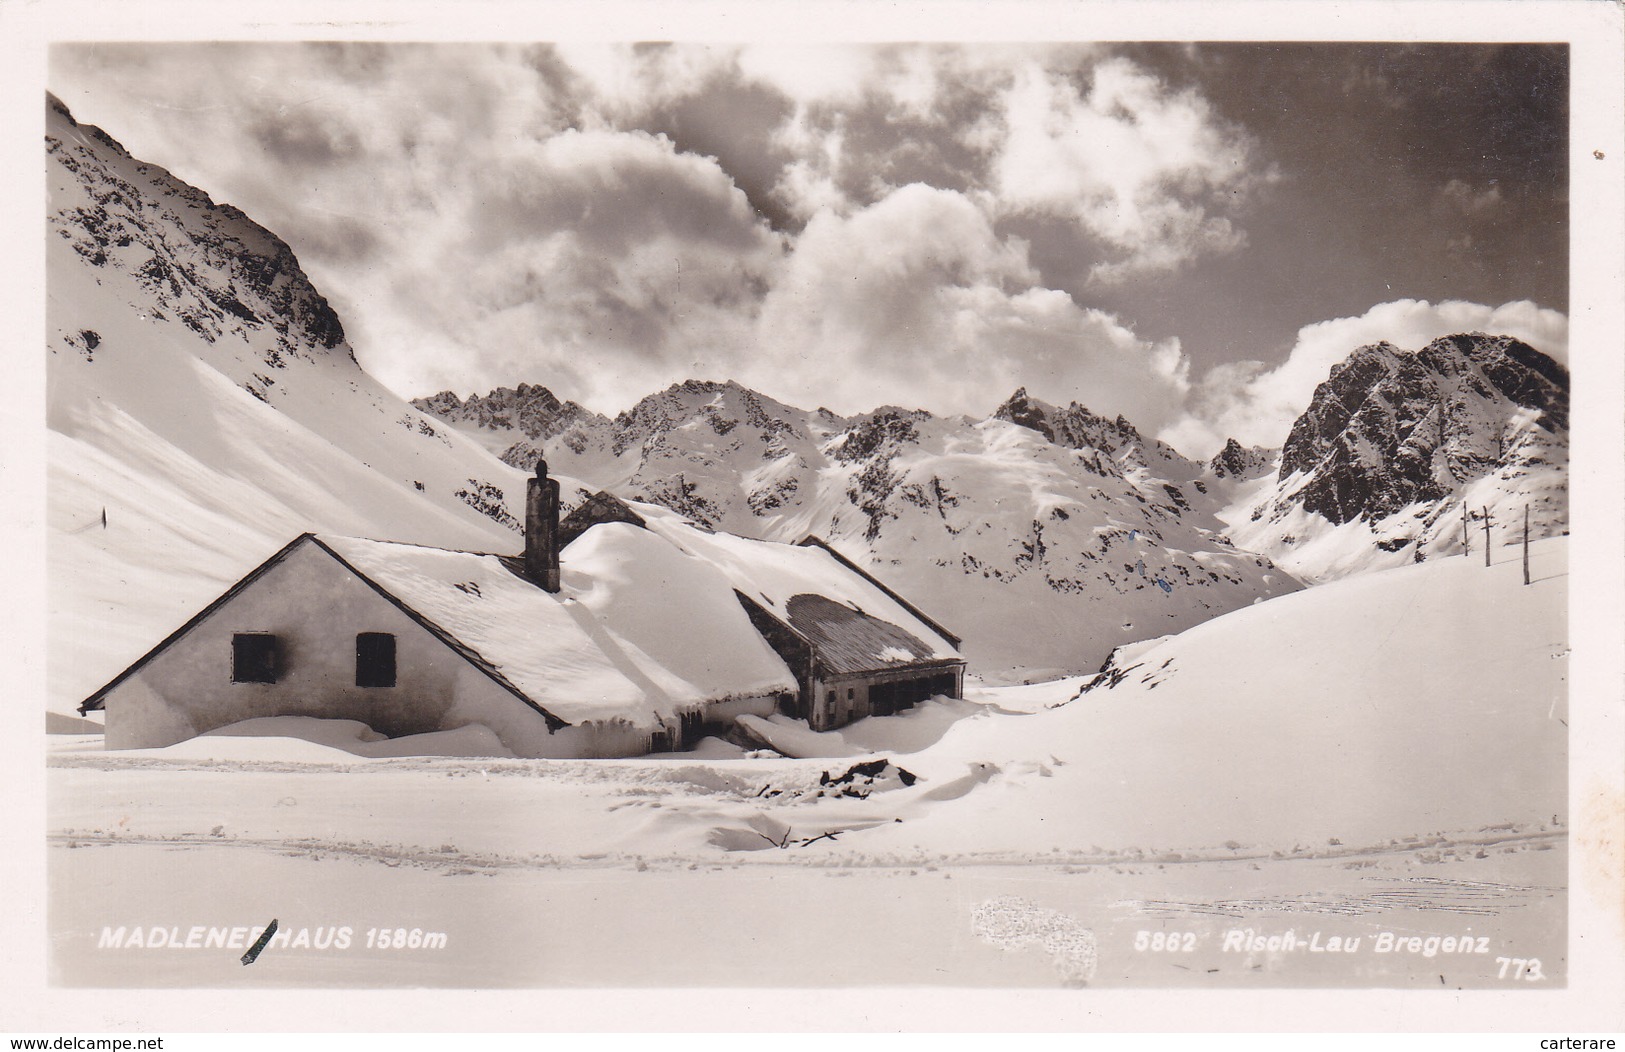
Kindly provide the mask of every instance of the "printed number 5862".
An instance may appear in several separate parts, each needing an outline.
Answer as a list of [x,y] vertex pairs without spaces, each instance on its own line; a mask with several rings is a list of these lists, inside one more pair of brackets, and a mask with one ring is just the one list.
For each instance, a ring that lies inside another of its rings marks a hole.
[[1195,932],[1150,932],[1142,930],[1136,932],[1133,948],[1137,951],[1166,952],[1193,952],[1196,946],[1197,937]]

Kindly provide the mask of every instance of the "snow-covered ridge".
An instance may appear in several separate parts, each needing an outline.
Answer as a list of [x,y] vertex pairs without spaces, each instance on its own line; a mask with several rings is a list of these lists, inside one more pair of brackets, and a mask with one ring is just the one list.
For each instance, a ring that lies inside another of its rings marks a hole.
[[1331,852],[1434,839],[1447,851],[1449,836],[1519,828],[1560,832],[1566,828],[1567,682],[1567,541],[1557,537],[1532,544],[1531,585],[1524,585],[1520,561],[1508,552],[1487,569],[1478,557],[1443,559],[1338,581],[1225,615],[1132,654],[1081,692],[1062,683],[1028,690],[1048,693],[1050,705],[1029,716],[960,722],[933,746],[900,762],[930,784],[982,763],[996,769],[994,778],[958,803],[918,815],[912,829],[877,831],[877,838],[993,852],[1044,842],[1084,845],[1137,844],[1150,849],[1220,848],[1228,840],[1240,852]]
[[[1106,420],[1075,404],[1060,410],[1019,391],[982,422],[889,405],[850,417],[789,406],[731,381],[694,380],[652,394],[616,417],[545,433],[505,448],[504,459],[523,466],[544,455],[550,465],[619,494],[667,507],[706,526],[747,537],[794,542],[811,533],[825,538],[962,634],[974,668],[991,677],[1029,678],[1041,670],[1092,671],[1115,645],[1176,630],[1298,585],[1263,558],[1239,551],[1218,535],[1220,498],[1205,467],[1144,436],[1126,419]],[[523,405],[568,406],[554,395],[530,386],[463,401],[438,396],[419,404],[446,407],[450,423],[482,433],[492,449],[511,438]],[[504,406],[489,424],[478,423],[483,406]]]
[[[217,205],[207,194],[178,180],[163,168],[137,161],[100,129],[79,125],[60,101],[48,95],[47,151],[54,172],[70,177],[52,179],[51,232],[93,267],[127,271],[149,298],[148,315],[161,321],[168,314],[210,344],[245,325],[274,335],[244,388],[262,399],[276,387],[275,374],[294,358],[313,359],[324,352],[339,351],[353,360],[339,317],[305,275],[287,244],[230,205]],[[102,339],[87,329],[68,341],[88,357],[95,354]]]

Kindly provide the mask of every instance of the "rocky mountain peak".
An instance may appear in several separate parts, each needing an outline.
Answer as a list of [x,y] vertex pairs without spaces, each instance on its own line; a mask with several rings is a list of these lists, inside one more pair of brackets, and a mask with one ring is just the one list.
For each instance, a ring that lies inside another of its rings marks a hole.
[[916,423],[930,419],[930,415],[922,412],[901,410],[895,407],[885,407],[855,420],[840,439],[829,447],[829,454],[838,462],[849,463],[873,457],[880,452],[918,441],[919,434]]
[[1431,370],[1444,376],[1463,376],[1465,384],[1478,395],[1490,397],[1494,391],[1512,403],[1540,411],[1544,427],[1552,431],[1568,429],[1569,375],[1564,367],[1549,356],[1510,336],[1494,336],[1476,332],[1445,337],[1430,344],[1417,354],[1417,359]]
[[1262,447],[1243,447],[1235,438],[1230,438],[1223,449],[1209,461],[1209,470],[1217,477],[1245,480],[1257,478],[1266,473],[1272,466],[1278,451]]
[[1328,376],[1293,427],[1282,453],[1281,478],[1301,472],[1306,478],[1297,495],[1303,507],[1337,524],[1358,518],[1379,519],[1417,501],[1436,500],[1506,463],[1511,428],[1524,421],[1553,434],[1567,431],[1568,373],[1551,358],[1510,337],[1474,333],[1442,337],[1412,355],[1386,343],[1360,347]]
[[1048,420],[1056,411],[1054,407],[1030,398],[1025,386],[1019,388],[994,411],[993,417],[1005,420],[1038,432],[1051,442],[1056,442],[1056,435]]
[[742,424],[749,430],[760,433],[764,442],[771,442],[774,436],[805,436],[806,413],[792,409],[733,380],[722,381],[689,379],[669,386],[664,391],[645,397],[629,409],[618,414],[614,421],[613,453],[617,455],[697,420],[718,437],[726,436]]
[[[1479,522],[1506,528],[1529,517],[1532,535],[1538,538],[1567,532],[1568,372],[1560,363],[1513,337],[1473,332],[1441,337],[1413,354],[1386,343],[1362,346],[1332,370],[1290,432],[1273,486],[1262,492],[1250,488],[1239,503],[1221,512],[1232,542],[1265,553],[1301,578],[1319,580],[1460,553],[1470,543],[1477,549]],[[1491,544],[1499,545],[1512,538],[1499,532]]]
[[1145,438],[1130,420],[1120,413],[1114,420],[1099,416],[1075,401],[1062,409],[1032,397],[1021,387],[991,415],[1037,432],[1058,446],[1117,459],[1120,463],[1117,469],[1096,457],[1095,462],[1102,470],[1118,470],[1123,466],[1151,467],[1161,476],[1183,482],[1201,475],[1202,468],[1159,440]]
[[[560,400],[547,386],[522,382],[515,388],[499,387],[484,395],[472,394],[465,400],[448,391],[413,400],[412,405],[422,411],[432,413],[454,424],[469,425],[488,431],[517,433],[514,437],[531,443],[542,442],[576,428],[607,427],[609,420],[571,401]],[[534,451],[527,453],[527,463],[534,460]]]

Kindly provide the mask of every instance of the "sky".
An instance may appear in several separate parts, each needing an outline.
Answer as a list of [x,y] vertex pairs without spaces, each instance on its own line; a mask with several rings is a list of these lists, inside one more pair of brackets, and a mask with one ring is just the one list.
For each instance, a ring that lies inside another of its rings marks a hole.
[[1567,49],[1564,45],[1360,44],[711,45],[601,44],[53,44],[48,85],[79,118],[278,233],[340,314],[362,366],[403,397],[536,383],[607,414],[682,378],[734,379],[790,404],[853,414],[887,404],[984,417],[1019,385],[1041,400],[1126,417],[1190,455],[1209,456],[1228,439],[1277,446],[1331,367],[1358,346],[1384,338],[1413,351],[1437,336],[1472,330],[1507,332],[1567,361]]

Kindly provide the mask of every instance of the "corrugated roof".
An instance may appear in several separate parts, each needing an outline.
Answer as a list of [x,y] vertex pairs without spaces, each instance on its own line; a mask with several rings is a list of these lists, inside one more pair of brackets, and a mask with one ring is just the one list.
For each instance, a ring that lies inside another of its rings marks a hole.
[[835,674],[858,673],[940,660],[928,645],[901,627],[817,594],[800,594],[790,598],[787,607],[789,624],[812,643],[825,667]]

